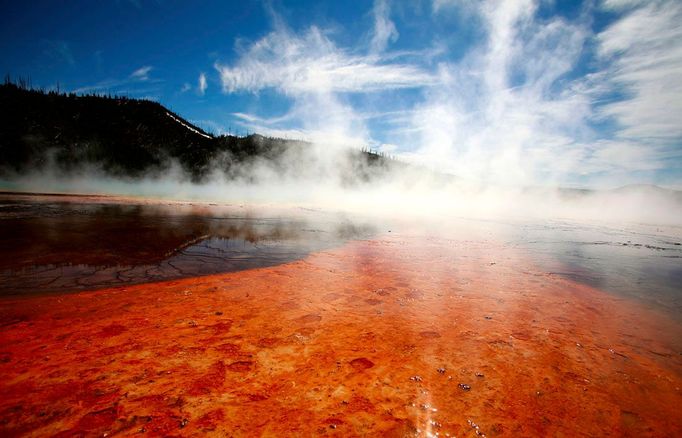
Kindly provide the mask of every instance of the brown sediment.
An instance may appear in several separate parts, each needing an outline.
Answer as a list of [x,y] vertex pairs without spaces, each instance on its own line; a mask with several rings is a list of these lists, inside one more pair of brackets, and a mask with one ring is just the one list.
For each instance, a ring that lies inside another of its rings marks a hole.
[[73,294],[0,300],[0,435],[133,435],[144,433],[150,436],[300,436],[323,435],[358,436],[478,436],[682,436],[682,329],[678,323],[638,303],[540,271],[519,251],[494,244],[413,239],[393,237],[354,243],[284,265],[241,272]]

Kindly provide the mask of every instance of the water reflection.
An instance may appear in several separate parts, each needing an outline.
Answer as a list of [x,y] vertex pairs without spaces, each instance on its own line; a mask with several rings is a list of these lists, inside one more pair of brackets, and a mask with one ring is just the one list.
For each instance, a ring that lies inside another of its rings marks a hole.
[[311,252],[332,247],[350,239],[367,237],[374,231],[369,225],[353,223],[342,217],[316,217],[312,220],[310,214],[293,217],[262,217],[217,206],[180,204],[164,205],[137,205],[90,203],[13,201],[0,201],[0,240],[5,248],[0,255],[0,294],[5,295],[76,290],[227,272],[275,265],[304,257]]
[[626,227],[557,222],[540,224],[527,223],[510,230],[509,244],[527,251],[542,268],[550,273],[631,298],[635,298],[669,311],[674,315],[682,315],[682,240],[679,236],[679,231],[642,225],[633,225]]

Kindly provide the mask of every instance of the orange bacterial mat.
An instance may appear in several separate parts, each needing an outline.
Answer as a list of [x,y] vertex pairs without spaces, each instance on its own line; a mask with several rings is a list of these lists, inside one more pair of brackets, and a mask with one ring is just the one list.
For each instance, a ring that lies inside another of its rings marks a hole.
[[277,266],[218,275],[60,295],[0,299],[0,434],[4,436],[33,435],[70,436],[403,436],[682,436],[682,328],[678,322],[633,301],[541,271],[522,251],[490,243],[387,235],[312,254],[301,260]]

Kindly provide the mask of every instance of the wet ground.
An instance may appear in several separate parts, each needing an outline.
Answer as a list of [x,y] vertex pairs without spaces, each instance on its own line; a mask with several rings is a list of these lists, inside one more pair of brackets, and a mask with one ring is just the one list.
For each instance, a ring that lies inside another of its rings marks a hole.
[[[452,235],[408,227],[376,228],[370,237],[335,239],[337,243],[259,268],[80,292],[6,296],[0,300],[0,435],[133,436],[674,436],[682,436],[682,326],[674,313],[677,266],[674,262],[652,272],[647,261],[636,265],[635,258],[675,255],[675,233],[653,229],[622,230],[636,246],[618,245],[610,265],[590,232],[565,223],[581,240],[561,238],[556,226],[545,234],[513,225],[511,231],[479,223],[466,227],[463,221]],[[632,281],[608,280],[613,272],[648,280],[637,295]],[[583,260],[575,254],[575,242],[592,242]],[[667,250],[645,248],[660,240],[670,243]]]

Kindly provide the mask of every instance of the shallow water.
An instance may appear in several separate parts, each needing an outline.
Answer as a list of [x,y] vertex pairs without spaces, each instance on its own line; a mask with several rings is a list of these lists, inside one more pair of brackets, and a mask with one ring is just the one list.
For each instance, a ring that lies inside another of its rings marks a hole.
[[[644,227],[625,229],[592,224],[502,222],[450,220],[447,226],[424,227],[404,222],[375,222],[373,229],[346,222],[340,230],[316,225],[335,222],[335,217],[314,211],[292,219],[291,214],[276,215],[278,221],[294,221],[297,232],[337,236],[299,256],[299,239],[273,239],[263,256],[271,264],[214,275],[196,276],[218,254],[231,254],[219,260],[250,259],[261,242],[237,237],[179,238],[181,250],[156,260],[155,267],[175,257],[188,257],[184,278],[105,287],[95,291],[0,297],[0,433],[4,436],[36,435],[263,436],[676,436],[682,434],[682,324],[671,316],[678,264],[651,269],[676,251],[675,231]],[[146,252],[111,251],[106,260],[143,260]],[[646,293],[631,279],[646,278]],[[671,249],[646,248],[666,241]]]
[[621,225],[556,221],[489,221],[458,218],[436,227],[415,227],[411,224],[370,221],[316,212],[296,211],[270,216],[246,210],[242,207],[181,203],[157,203],[135,204],[115,202],[105,197],[85,202],[66,197],[39,197],[2,195],[0,201],[0,240],[5,248],[0,254],[0,295],[30,294],[50,292],[65,292],[242,270],[275,265],[303,258],[312,252],[335,247],[349,240],[370,238],[380,231],[408,229],[411,234],[461,239],[493,240],[503,245],[521,249],[548,272],[656,306],[674,316],[682,317],[682,228],[639,225]]
[[53,197],[43,198],[22,197],[18,200],[6,195],[0,199],[0,240],[4,248],[0,255],[0,296],[55,292],[69,292],[118,285],[235,271],[270,266],[302,258],[311,252],[339,245],[347,240],[369,237],[374,228],[364,223],[354,224],[344,217],[318,215],[312,224],[304,214],[289,211],[289,216],[254,216],[250,211],[229,206],[197,205],[187,203],[161,204],[137,204],[113,203],[105,198],[87,202],[77,199]]
[[666,312],[673,317],[682,318],[682,229],[674,227],[661,227],[631,224],[623,225],[565,222],[556,221],[542,224],[532,223],[507,225],[514,230],[509,232],[508,244],[524,250],[549,273],[572,279],[618,295],[636,299]]

